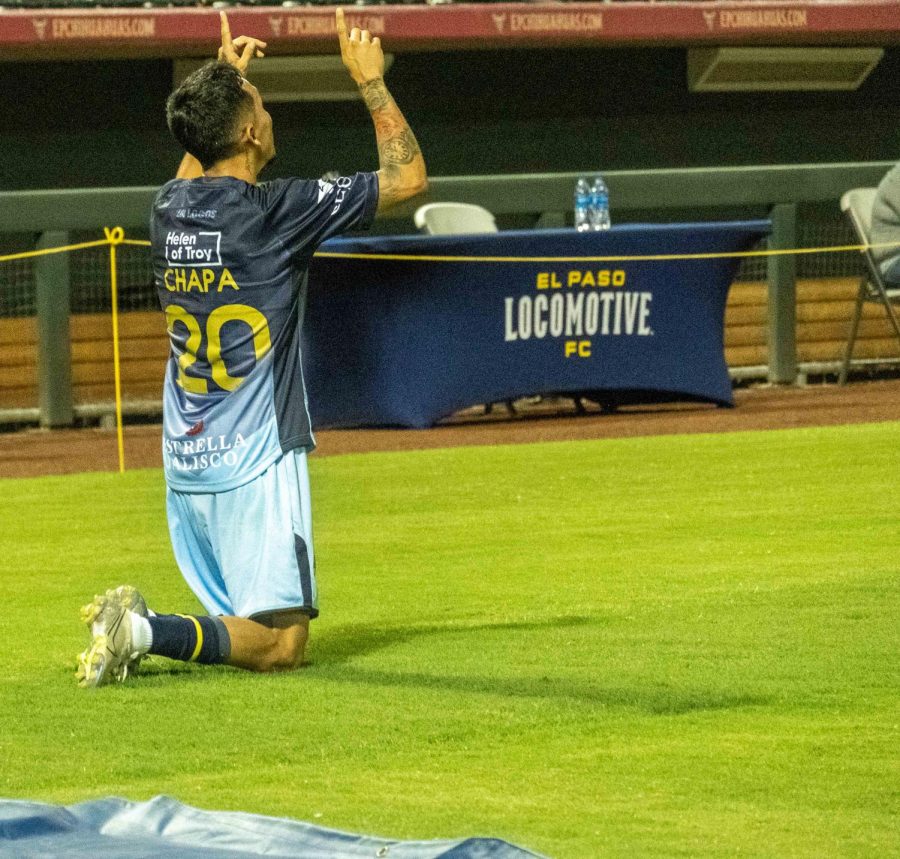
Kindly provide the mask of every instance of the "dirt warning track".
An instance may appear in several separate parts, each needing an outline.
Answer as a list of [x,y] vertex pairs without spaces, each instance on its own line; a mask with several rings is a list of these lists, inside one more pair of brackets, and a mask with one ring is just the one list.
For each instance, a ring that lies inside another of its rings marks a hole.
[[[377,451],[397,451],[470,445],[491,445],[688,433],[711,433],[900,420],[900,379],[856,383],[848,386],[818,385],[805,387],[761,386],[735,391],[735,409],[683,404],[628,407],[606,415],[588,405],[586,414],[577,414],[572,400],[565,399],[519,404],[514,417],[500,404],[487,416],[476,408],[429,430],[382,429],[328,430],[317,432],[318,448],[316,457]],[[118,467],[116,431],[92,428],[76,430],[26,430],[0,434],[0,478],[25,477],[93,471],[115,471]],[[156,425],[134,425],[125,427],[125,456],[127,468],[161,467],[160,427]]]

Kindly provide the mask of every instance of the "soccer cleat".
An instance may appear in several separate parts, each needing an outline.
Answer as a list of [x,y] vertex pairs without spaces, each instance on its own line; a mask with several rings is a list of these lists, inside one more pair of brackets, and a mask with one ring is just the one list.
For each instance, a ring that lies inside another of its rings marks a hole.
[[91,631],[92,639],[90,647],[79,656],[76,677],[81,686],[91,688],[113,682],[122,682],[140,663],[141,655],[134,648],[132,641],[132,612],[146,616],[147,608],[142,596],[131,586],[122,586],[95,597],[92,602],[82,607],[81,617]]
[[132,586],[128,585],[121,585],[114,589],[108,590],[104,596],[108,599],[112,599],[116,600],[125,608],[145,618],[149,616],[149,611],[145,600],[138,590]]
[[[121,585],[116,588],[106,592],[106,599],[116,599],[126,609],[146,619],[150,614],[145,600],[142,595],[135,587],[128,585]],[[118,678],[119,682],[124,681],[126,675],[136,673],[144,657],[143,655],[138,655],[127,663],[125,667],[125,674]]]
[[116,604],[143,617],[149,617],[150,613],[145,600],[137,589],[129,585],[121,585],[114,589],[110,589],[102,596],[96,596],[92,602],[82,607],[80,611],[81,619],[93,633],[92,625],[103,609],[106,603]]
[[[150,617],[150,613],[145,600],[142,595],[135,587],[128,585],[121,585],[113,589],[108,589],[103,597],[107,600],[116,602],[125,608],[144,618]],[[83,619],[90,629],[97,611],[96,604],[98,599],[103,599],[96,597],[95,601],[82,609]],[[126,667],[128,675],[136,673],[144,657],[140,655],[128,662]],[[119,683],[125,679],[124,675],[119,679]]]
[[83,682],[86,676],[86,666],[89,650],[89,649],[80,653],[76,659],[76,671],[75,676],[80,686],[85,686]]

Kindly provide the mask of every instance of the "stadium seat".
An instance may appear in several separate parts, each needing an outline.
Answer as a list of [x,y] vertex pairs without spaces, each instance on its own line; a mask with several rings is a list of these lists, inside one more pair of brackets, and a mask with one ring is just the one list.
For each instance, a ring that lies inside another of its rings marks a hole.
[[414,220],[416,227],[426,233],[436,235],[453,235],[497,232],[496,222],[492,213],[483,207],[472,204],[444,202],[423,205],[415,211]]
[[[900,301],[900,289],[887,289],[878,266],[873,257],[871,250],[862,251],[865,262],[865,270],[860,282],[850,333],[845,352],[844,360],[839,379],[840,384],[845,384],[858,331],[863,305],[867,302],[877,302],[883,305],[900,342],[900,323],[893,304]],[[876,195],[877,188],[857,188],[846,192],[842,197],[840,203],[841,209],[850,222],[861,244],[868,245],[870,241],[871,221],[873,202]]]

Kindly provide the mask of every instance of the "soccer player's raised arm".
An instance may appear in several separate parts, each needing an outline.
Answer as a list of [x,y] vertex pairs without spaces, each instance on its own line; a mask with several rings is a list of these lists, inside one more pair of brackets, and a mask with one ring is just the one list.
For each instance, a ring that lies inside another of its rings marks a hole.
[[369,31],[353,28],[348,35],[342,7],[336,10],[336,24],[343,62],[359,89],[374,122],[379,156],[379,192],[378,213],[424,191],[428,187],[425,163],[413,132],[387,89],[383,79],[384,59],[379,37],[370,37]]
[[[265,56],[263,49],[268,45],[264,41],[247,36],[242,36],[232,39],[229,22],[225,12],[220,10],[221,44],[218,50],[217,58],[219,62],[226,62],[238,69],[243,76],[253,58],[261,58]],[[192,179],[203,175],[203,168],[198,160],[189,153],[185,153],[176,174],[177,179]]]

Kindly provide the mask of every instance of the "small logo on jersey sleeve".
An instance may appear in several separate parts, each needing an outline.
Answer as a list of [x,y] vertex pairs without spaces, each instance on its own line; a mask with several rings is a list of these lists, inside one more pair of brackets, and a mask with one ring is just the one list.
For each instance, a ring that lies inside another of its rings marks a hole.
[[334,189],[334,183],[320,179],[318,181],[318,194],[317,205],[321,203],[325,197],[329,195]]
[[193,231],[171,230],[166,234],[165,243],[165,256],[166,262],[186,267],[218,267],[222,266],[221,257],[221,231]]
[[324,198],[329,195],[337,189],[337,191],[334,196],[334,205],[331,214],[332,217],[338,213],[346,197],[348,190],[353,184],[353,177],[337,177],[334,182],[330,182],[320,179],[318,181],[318,197],[317,204],[321,204]]

